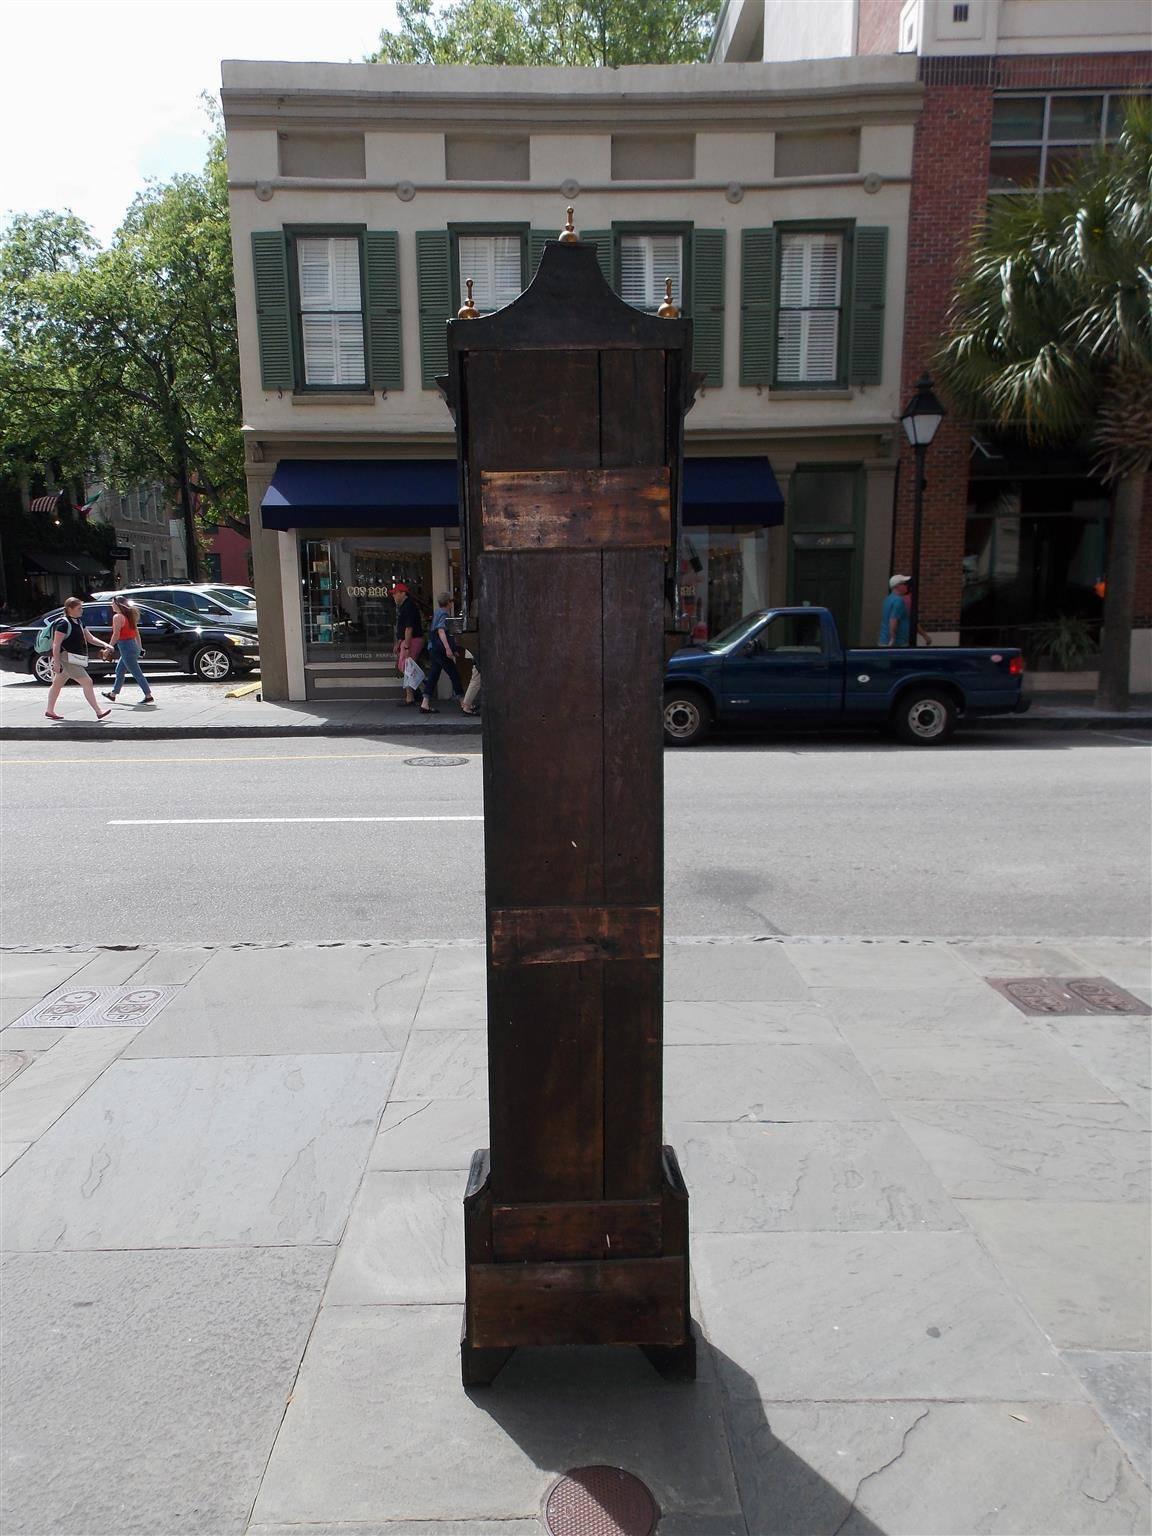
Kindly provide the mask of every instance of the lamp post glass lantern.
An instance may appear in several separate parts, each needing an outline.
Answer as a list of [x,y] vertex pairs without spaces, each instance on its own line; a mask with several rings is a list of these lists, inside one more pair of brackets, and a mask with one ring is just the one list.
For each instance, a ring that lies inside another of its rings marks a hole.
[[905,408],[900,419],[908,441],[915,454],[916,464],[912,560],[911,569],[913,579],[909,615],[909,639],[912,646],[918,644],[920,576],[923,512],[923,496],[925,485],[924,467],[927,450],[934,438],[946,410],[934,392],[929,375],[925,372],[918,381],[914,395]]

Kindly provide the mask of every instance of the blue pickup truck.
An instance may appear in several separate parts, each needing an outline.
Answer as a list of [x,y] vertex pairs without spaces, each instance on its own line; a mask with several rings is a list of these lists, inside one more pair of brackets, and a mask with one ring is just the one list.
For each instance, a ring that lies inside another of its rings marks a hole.
[[667,664],[664,682],[664,733],[669,745],[685,746],[700,741],[716,722],[757,726],[824,723],[850,727],[876,725],[912,745],[939,745],[951,736],[959,719],[1025,711],[1029,703],[1022,698],[1023,660],[1019,650],[1007,647],[983,649],[942,647],[843,649],[832,614],[821,607],[758,610],[713,639],[674,651]]

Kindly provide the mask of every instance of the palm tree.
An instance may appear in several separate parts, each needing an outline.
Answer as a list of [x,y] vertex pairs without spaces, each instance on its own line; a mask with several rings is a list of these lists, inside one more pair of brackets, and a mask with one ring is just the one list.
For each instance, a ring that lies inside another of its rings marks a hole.
[[1094,471],[1111,487],[1112,507],[1097,708],[1127,709],[1137,550],[1145,479],[1152,462],[1152,107],[1146,98],[1131,102],[1118,142],[1086,155],[1068,182],[1045,192],[997,199],[976,235],[958,283],[939,366],[952,393],[969,417],[1023,433],[1033,445],[1082,442],[1094,452]]

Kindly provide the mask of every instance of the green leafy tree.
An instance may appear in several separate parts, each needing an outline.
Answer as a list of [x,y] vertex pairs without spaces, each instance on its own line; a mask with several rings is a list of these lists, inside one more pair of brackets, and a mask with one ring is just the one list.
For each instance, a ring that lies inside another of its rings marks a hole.
[[0,408],[7,458],[59,463],[72,472],[98,462],[114,484],[162,481],[179,501],[186,528],[190,575],[198,575],[197,508],[208,522],[244,520],[246,510],[240,425],[240,386],[223,142],[217,134],[204,170],[149,187],[137,197],[108,250],[98,250],[86,229],[69,215],[43,214],[14,220],[0,240]]
[[1152,106],[1142,99],[1132,104],[1118,142],[1084,158],[1067,184],[1039,194],[998,199],[977,236],[956,292],[941,366],[950,389],[970,416],[1022,434],[1033,444],[1084,443],[1095,453],[1095,470],[1112,488],[1112,512],[1097,706],[1106,709],[1127,708],[1138,540],[1146,477],[1152,462]]
[[414,64],[602,66],[699,62],[706,57],[719,5],[692,0],[457,0],[437,10],[431,0],[397,0],[398,30],[381,32],[380,45],[369,61]]

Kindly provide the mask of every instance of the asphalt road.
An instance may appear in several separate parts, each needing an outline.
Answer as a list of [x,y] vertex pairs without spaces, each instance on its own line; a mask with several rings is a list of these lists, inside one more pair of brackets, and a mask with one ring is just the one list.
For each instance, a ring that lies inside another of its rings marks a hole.
[[[0,766],[3,943],[241,941],[372,938],[479,938],[482,934],[482,800],[477,738],[439,738],[434,752],[464,756],[458,767],[409,765],[429,745],[371,739],[5,744]],[[1138,733],[971,733],[941,751],[907,749],[878,741],[800,738],[781,743],[733,743],[666,753],[666,921],[671,934],[1011,935],[1030,936],[1141,935],[1149,930],[1149,748]],[[342,820],[355,818],[417,817],[425,820]]]

